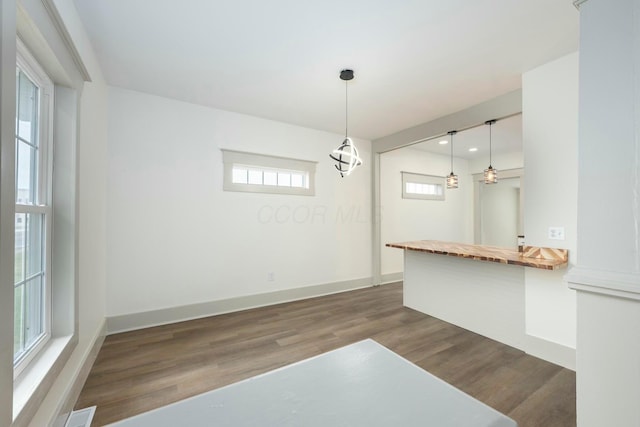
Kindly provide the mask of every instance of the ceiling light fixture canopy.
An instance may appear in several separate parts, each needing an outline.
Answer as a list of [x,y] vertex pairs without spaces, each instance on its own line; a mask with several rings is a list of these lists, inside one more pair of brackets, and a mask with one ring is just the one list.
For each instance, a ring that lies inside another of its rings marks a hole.
[[340,79],[345,81],[345,139],[339,147],[333,150],[332,154],[329,155],[331,159],[337,162],[335,167],[339,172],[342,177],[350,175],[356,167],[362,165],[362,161],[359,155],[358,151],[350,137],[348,137],[348,81],[354,79],[354,72],[350,69],[343,69],[340,73]]
[[448,189],[454,189],[458,188],[458,176],[454,174],[453,169],[453,137],[458,131],[453,130],[448,132],[448,134],[450,137],[450,141],[451,163],[451,171],[447,178],[446,185]]
[[492,135],[491,133],[492,125],[496,123],[497,120],[493,119],[494,120],[489,120],[485,122],[485,125],[489,125],[489,135],[490,143],[489,152],[490,158],[489,167],[484,170],[484,184],[493,184],[497,183],[497,170],[493,168],[491,163],[492,157],[491,159],[492,153]]

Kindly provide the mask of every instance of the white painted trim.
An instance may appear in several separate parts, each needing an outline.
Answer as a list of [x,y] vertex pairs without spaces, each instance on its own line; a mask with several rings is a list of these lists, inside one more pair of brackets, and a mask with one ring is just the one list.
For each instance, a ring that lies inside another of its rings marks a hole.
[[396,283],[402,281],[403,281],[404,276],[404,272],[396,272],[398,273],[393,273],[383,274],[380,276],[380,280],[378,284],[385,284]]
[[83,61],[79,52],[76,47],[70,34],[67,29],[61,16],[53,0],[41,0],[43,5],[56,29],[64,43],[76,67],[80,73],[84,81],[90,82],[92,81],[89,73]]
[[373,285],[376,286],[382,284],[381,261],[382,246],[381,243],[381,215],[382,211],[381,204],[380,181],[380,166],[381,154],[372,151],[371,156],[372,161],[371,176],[372,183],[371,192],[371,209],[372,219],[371,223],[372,229],[372,271]]
[[525,339],[525,352],[531,355],[566,368],[575,371],[576,369],[576,349],[543,339],[532,335],[526,334]]
[[575,290],[611,296],[633,300],[640,301],[640,273],[626,273],[593,269],[577,266],[571,269],[563,278],[569,283],[570,288]]
[[65,426],[68,419],[71,414],[96,359],[104,341],[106,334],[106,319],[103,319],[80,362],[71,382],[65,390],[60,399],[54,415],[54,419],[49,423],[54,427],[60,427]]
[[111,334],[156,326],[250,309],[337,293],[364,288],[372,286],[372,277],[364,278],[282,290],[260,294],[243,296],[226,299],[142,312],[107,317],[107,334]]
[[16,31],[17,9],[15,0],[1,0],[0,5],[0,164],[0,255],[0,300],[0,368],[0,426],[7,426],[12,424],[13,380],[13,328],[9,326],[13,324],[14,291],[12,286],[7,285],[13,282],[14,259],[13,255],[15,234],[15,218],[14,214],[15,204],[15,96],[16,92],[15,81]]
[[40,351],[36,358],[20,375],[14,382],[13,411],[13,422],[12,427],[18,427],[27,426],[67,362],[77,343],[77,335],[58,337],[50,339],[44,349]]

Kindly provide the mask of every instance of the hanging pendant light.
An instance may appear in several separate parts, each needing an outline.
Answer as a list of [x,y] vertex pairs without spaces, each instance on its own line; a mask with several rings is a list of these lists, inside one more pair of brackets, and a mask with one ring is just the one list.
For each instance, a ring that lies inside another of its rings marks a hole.
[[340,79],[345,81],[345,138],[341,145],[330,154],[330,158],[338,163],[334,166],[339,172],[342,177],[350,175],[354,169],[362,164],[362,162],[357,149],[353,143],[352,139],[348,135],[348,81],[354,78],[354,71],[349,69],[345,69],[340,72]]
[[454,130],[447,133],[450,135],[450,139],[451,163],[451,171],[449,175],[448,174],[446,183],[447,189],[454,189],[458,188],[458,176],[453,174],[453,136],[458,132]]
[[497,170],[492,167],[491,163],[492,157],[491,159],[492,151],[492,141],[491,128],[494,123],[496,123],[496,120],[489,120],[485,122],[485,125],[489,125],[490,147],[489,151],[490,159],[490,163],[488,168],[484,170],[484,184],[493,184],[497,183]]

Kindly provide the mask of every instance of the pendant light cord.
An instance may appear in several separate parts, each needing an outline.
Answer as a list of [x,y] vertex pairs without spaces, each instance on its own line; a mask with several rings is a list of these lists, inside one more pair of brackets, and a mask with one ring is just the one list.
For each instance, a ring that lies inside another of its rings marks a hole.
[[345,80],[345,138],[349,137],[348,136],[348,80]]
[[490,135],[490,163],[489,167],[492,167],[492,124],[494,123],[489,123]]
[[451,140],[451,174],[453,174],[453,132],[450,136]]

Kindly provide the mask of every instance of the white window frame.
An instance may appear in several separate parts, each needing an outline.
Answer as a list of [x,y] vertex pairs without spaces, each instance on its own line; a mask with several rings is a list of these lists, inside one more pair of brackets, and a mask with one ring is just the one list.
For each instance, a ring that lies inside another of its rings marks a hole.
[[43,334],[31,347],[14,362],[14,380],[28,366],[51,339],[51,321],[52,317],[51,302],[51,292],[52,222],[53,214],[52,210],[53,136],[54,84],[20,39],[17,39],[16,66],[39,88],[38,137],[38,178],[37,199],[33,205],[15,203],[15,212],[29,214],[44,214],[44,252],[43,256],[44,270],[44,275]]
[[[317,162],[262,154],[244,152],[225,149],[221,149],[223,157],[224,170],[223,183],[223,191],[262,193],[296,195],[311,196],[315,196],[315,174]],[[302,173],[306,175],[307,179],[307,187],[296,187],[273,185],[233,183],[233,169],[238,166],[250,169],[254,169],[266,171],[279,171],[287,173]]]
[[[445,192],[446,178],[444,177],[403,171],[401,172],[402,192],[402,198],[405,199],[433,200],[438,201],[445,201]],[[441,194],[422,194],[407,192],[407,183],[426,184],[441,186]]]

